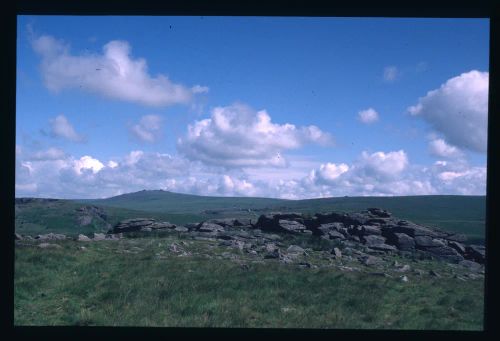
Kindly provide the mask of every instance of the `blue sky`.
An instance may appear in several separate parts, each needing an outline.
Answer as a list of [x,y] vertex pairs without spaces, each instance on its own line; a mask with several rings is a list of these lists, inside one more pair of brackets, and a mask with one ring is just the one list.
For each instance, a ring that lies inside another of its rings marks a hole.
[[17,61],[16,196],[52,196],[64,198],[103,197],[144,189],[161,189],[206,195],[250,195],[290,198],[302,198],[351,195],[485,194],[489,23],[487,19],[294,18],[256,17],[122,17],[18,16]]

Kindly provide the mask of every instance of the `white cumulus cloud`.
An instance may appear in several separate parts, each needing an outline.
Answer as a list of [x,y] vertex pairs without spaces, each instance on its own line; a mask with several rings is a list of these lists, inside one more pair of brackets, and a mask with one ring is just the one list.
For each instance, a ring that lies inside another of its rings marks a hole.
[[51,36],[44,35],[32,40],[32,45],[35,51],[42,57],[41,70],[45,85],[50,90],[56,92],[69,88],[74,88],[102,95],[109,98],[138,103],[150,106],[165,106],[180,103],[189,103],[194,92],[206,92],[209,88],[197,86],[192,90],[182,85],[174,83],[166,76],[162,74],[154,76],[149,75],[146,59],[140,58],[135,59],[131,57],[131,48],[127,41],[113,40],[104,45],[102,54],[95,54],[83,53],[79,55],[71,55],[69,46]]
[[362,170],[362,174],[365,175],[375,177],[387,177],[391,178],[399,174],[407,167],[408,163],[407,154],[402,150],[385,153],[381,151],[369,154],[365,151],[362,152],[360,161],[357,165],[357,170]]
[[198,121],[188,127],[187,135],[179,139],[177,144],[179,151],[191,160],[198,160],[208,164],[232,167],[271,166],[285,166],[287,162],[281,152],[292,149],[296,149],[308,143],[323,145],[329,145],[333,143],[333,137],[314,126],[297,127],[290,123],[278,124],[271,122],[271,117],[265,110],[255,111],[248,106],[241,104],[235,104],[230,106],[213,108],[210,118]]
[[455,158],[462,157],[463,155],[462,151],[458,148],[454,146],[448,145],[444,139],[434,139],[429,142],[429,152],[433,155],[438,157],[451,158]]
[[431,125],[433,129],[443,134],[447,143],[462,148],[478,152],[485,153],[487,144],[488,89],[489,81],[489,73],[474,70],[449,79],[437,89],[428,92],[426,96],[419,99],[417,104],[408,108],[409,113],[415,116],[421,117]]
[[327,163],[325,164],[321,164],[320,167],[317,171],[317,176],[321,179],[327,182],[331,182],[334,181],[339,178],[339,176],[349,171],[349,167],[346,163],[342,163],[338,165],[334,163]]
[[363,110],[358,112],[358,120],[365,124],[370,124],[375,122],[379,120],[379,115],[377,111],[376,112],[373,108],[369,108],[365,110]]
[[86,155],[77,160],[74,160],[74,169],[78,174],[82,174],[82,170],[86,169],[91,170],[94,174],[100,171],[105,166],[97,159],[93,158],[90,156]]
[[82,142],[86,139],[83,136],[77,133],[72,125],[64,115],[59,115],[55,118],[50,120],[51,131],[51,135],[55,137],[61,137],[68,140],[75,142]]

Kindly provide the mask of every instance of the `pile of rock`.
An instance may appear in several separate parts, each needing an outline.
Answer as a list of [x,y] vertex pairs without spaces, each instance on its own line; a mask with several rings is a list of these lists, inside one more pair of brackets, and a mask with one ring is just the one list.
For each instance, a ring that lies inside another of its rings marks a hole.
[[311,233],[326,239],[336,239],[342,241],[346,240],[362,244],[370,249],[382,251],[402,251],[409,252],[422,251],[436,257],[457,263],[466,259],[480,263],[484,263],[485,253],[484,247],[478,246],[466,246],[462,243],[467,239],[464,235],[445,232],[437,229],[423,226],[404,220],[394,218],[389,212],[376,208],[371,208],[365,211],[356,213],[341,213],[316,214],[311,218],[297,213],[275,214],[262,215],[254,226],[265,231],[271,231],[293,233]]

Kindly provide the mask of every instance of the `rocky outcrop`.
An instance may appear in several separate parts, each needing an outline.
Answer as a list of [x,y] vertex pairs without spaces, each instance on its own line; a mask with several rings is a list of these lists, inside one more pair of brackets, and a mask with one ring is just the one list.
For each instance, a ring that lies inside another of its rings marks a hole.
[[479,246],[465,246],[461,243],[467,239],[464,235],[450,233],[434,228],[424,226],[400,219],[394,218],[390,212],[377,208],[370,208],[365,211],[353,213],[319,213],[311,217],[306,217],[298,213],[281,213],[261,215],[254,226],[264,231],[272,231],[284,233],[301,233],[308,231],[325,239],[347,241],[361,244],[371,249],[386,252],[395,252],[399,251],[410,252],[423,252],[430,256],[456,263],[460,262],[465,259],[480,263],[484,263],[485,254],[484,249]]
[[[203,240],[221,240],[233,245],[247,245],[249,240],[274,242],[280,239],[280,234],[312,234],[321,238],[338,242],[350,247],[357,245],[375,254],[397,252],[412,253],[419,257],[436,258],[455,263],[459,263],[465,260],[484,265],[485,253],[484,247],[475,245],[467,246],[461,243],[466,240],[464,235],[449,233],[435,228],[424,226],[405,220],[395,218],[390,212],[377,208],[370,208],[365,211],[352,213],[318,213],[313,216],[305,215],[298,213],[272,213],[261,215],[254,224],[251,219],[230,218],[209,220],[199,223],[187,224],[179,226],[165,222],[157,222],[153,219],[145,218],[128,219],[120,222],[109,233],[117,233],[139,231],[150,231],[160,229],[167,229],[183,233],[189,233],[193,238]],[[284,254],[274,248],[266,251],[267,257],[272,258],[280,257]]]
[[175,229],[177,226],[168,222],[156,222],[155,219],[147,218],[135,218],[133,219],[128,219],[121,221],[113,227],[110,231],[110,233],[115,233],[132,232],[141,231],[145,232],[154,230],[165,229]]
[[107,218],[105,211],[101,208],[97,206],[96,206],[86,205],[88,206],[83,206],[76,209],[77,215],[77,219],[78,223],[80,226],[84,226],[88,225],[92,223],[94,219],[100,220],[105,222]]

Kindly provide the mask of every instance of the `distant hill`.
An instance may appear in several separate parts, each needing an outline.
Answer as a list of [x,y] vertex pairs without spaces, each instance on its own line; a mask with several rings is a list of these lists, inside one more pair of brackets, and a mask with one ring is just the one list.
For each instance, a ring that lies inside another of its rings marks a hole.
[[[152,217],[180,224],[213,218],[232,217],[257,217],[261,214],[274,211],[310,213],[338,211],[350,212],[364,210],[370,207],[378,207],[388,210],[395,216],[422,224],[460,233],[466,234],[472,242],[484,243],[486,196],[470,196],[448,195],[386,197],[340,197],[302,200],[291,200],[268,198],[242,197],[220,197],[183,194],[160,190],[145,190],[140,192],[129,193],[105,199],[59,200],[62,204],[55,205],[54,202],[32,203],[31,208],[18,214],[16,204],[16,230],[21,226],[39,229],[43,227],[58,226],[63,229],[81,222],[77,209],[82,206],[91,205],[103,208],[107,213],[107,224],[113,224],[120,219],[132,217]],[[94,229],[104,229],[104,223],[97,218],[93,220],[97,224]],[[18,225],[19,219],[24,219],[24,225]]]
[[234,211],[245,210],[260,210],[277,206],[283,203],[289,202],[291,200],[266,198],[246,197],[226,197],[204,196],[175,193],[161,190],[144,190],[137,192],[129,193],[105,199],[85,200],[78,200],[81,202],[90,203],[98,205],[102,205],[140,210],[176,213],[198,213],[209,212],[212,210],[223,211],[230,210]]

